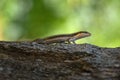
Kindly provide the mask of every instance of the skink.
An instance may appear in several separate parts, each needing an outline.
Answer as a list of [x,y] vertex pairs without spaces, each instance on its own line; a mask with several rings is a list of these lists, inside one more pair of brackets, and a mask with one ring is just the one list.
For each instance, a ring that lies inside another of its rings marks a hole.
[[49,37],[42,39],[37,39],[32,42],[36,42],[41,44],[45,44],[58,43],[67,43],[65,42],[70,43],[76,44],[75,41],[82,38],[86,37],[91,36],[91,33],[90,33],[86,31],[82,31],[74,33],[70,34],[67,34],[57,35]]

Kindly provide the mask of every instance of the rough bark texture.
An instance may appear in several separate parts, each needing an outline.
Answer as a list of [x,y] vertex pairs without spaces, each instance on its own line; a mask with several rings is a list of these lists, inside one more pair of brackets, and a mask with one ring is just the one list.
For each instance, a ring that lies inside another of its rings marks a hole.
[[116,48],[105,48],[99,47],[89,44],[62,44],[64,43],[58,44],[52,44],[48,45],[42,44],[38,44],[35,42],[9,42],[1,41],[0,44],[0,80],[120,80],[120,47]]

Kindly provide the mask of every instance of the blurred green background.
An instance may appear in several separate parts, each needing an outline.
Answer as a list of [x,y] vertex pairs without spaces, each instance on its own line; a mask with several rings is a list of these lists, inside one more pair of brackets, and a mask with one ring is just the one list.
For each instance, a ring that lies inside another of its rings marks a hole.
[[0,40],[6,40],[13,41],[20,40],[33,40],[37,38],[41,38],[46,37],[52,35],[60,34],[71,33],[79,31],[87,31],[93,34],[91,35],[93,36],[83,39],[76,41],[79,43],[89,43],[100,46],[107,47],[116,47],[120,46],[120,0],[0,0]]

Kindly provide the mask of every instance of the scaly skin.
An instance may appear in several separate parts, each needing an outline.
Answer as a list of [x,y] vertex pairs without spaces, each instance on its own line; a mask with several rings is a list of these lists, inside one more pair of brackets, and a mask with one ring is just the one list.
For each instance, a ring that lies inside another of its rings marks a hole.
[[45,44],[58,43],[63,43],[68,42],[66,43],[71,43],[75,44],[75,41],[82,38],[87,37],[92,35],[88,32],[86,31],[81,31],[79,32],[78,32],[70,34],[57,35],[49,37],[42,39],[37,39],[32,42],[36,42],[41,44]]

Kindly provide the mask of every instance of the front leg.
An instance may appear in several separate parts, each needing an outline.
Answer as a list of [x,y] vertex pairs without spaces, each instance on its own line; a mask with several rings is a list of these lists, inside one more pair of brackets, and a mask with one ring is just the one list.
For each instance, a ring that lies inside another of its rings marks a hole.
[[76,44],[75,41],[72,41],[73,44]]
[[71,43],[76,44],[75,42],[75,38],[70,38],[69,40],[68,38],[68,43],[71,44]]

